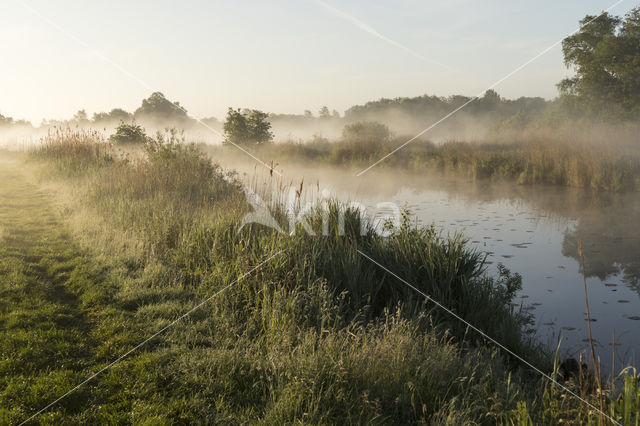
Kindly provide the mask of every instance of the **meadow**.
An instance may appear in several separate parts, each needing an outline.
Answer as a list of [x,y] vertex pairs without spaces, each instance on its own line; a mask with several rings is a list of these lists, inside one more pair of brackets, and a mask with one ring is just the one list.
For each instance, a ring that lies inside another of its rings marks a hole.
[[[407,219],[385,238],[366,225],[357,210],[345,211],[345,235],[338,235],[339,202],[330,203],[327,235],[321,235],[323,211],[312,212],[309,221],[317,237],[299,228],[292,235],[254,224],[241,228],[241,220],[250,209],[238,179],[170,130],[122,154],[98,133],[58,128],[27,154],[3,153],[0,168],[0,292],[0,322],[4,331],[0,337],[0,423],[63,423],[352,424],[608,424],[603,415],[511,357],[359,254],[363,252],[500,342],[624,425],[640,423],[640,380],[632,368],[598,387],[588,367],[572,375],[560,369],[555,348],[542,347],[524,333],[532,318],[512,303],[522,283],[519,274],[502,268],[498,276],[487,276],[483,255],[469,248],[463,236],[443,237],[431,227],[417,228]],[[271,145],[260,149],[331,161],[369,161],[387,148],[364,148],[347,141],[341,144]],[[458,170],[488,154],[465,145],[415,145],[392,161],[435,163]],[[115,360],[119,361],[35,418],[30,416]],[[123,358],[118,358],[168,325],[166,330]],[[595,186],[610,187],[618,178],[606,177]],[[496,147],[515,163],[520,154]],[[284,221],[283,208],[275,208],[275,217]],[[632,182],[622,174],[620,190]],[[506,174],[507,166],[490,168]]]

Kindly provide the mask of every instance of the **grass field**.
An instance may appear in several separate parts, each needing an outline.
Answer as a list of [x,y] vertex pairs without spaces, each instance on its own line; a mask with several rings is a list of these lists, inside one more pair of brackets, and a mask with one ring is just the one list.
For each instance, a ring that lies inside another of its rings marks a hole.
[[[520,285],[520,277],[506,270],[499,276],[487,277],[481,256],[466,246],[463,238],[442,238],[430,228],[416,229],[406,222],[390,237],[381,237],[370,229],[361,236],[359,215],[352,210],[345,217],[345,235],[338,235],[335,205],[327,236],[309,236],[300,229],[293,236],[255,225],[238,230],[249,207],[236,179],[171,134],[154,140],[140,157],[119,157],[97,135],[69,131],[50,136],[43,146],[25,156],[0,154],[0,239],[0,318],[3,332],[0,336],[0,422],[13,424],[21,422],[209,297],[216,297],[32,420],[37,423],[144,423],[282,424],[287,423],[470,424],[599,424],[600,414],[521,365],[358,254],[360,249],[549,373],[557,375],[552,352],[529,341],[523,332],[529,317],[509,305]],[[621,377],[622,391],[605,390],[604,410],[623,423],[639,421],[640,396],[638,378],[631,373]],[[595,405],[601,403],[589,380],[556,378]],[[320,215],[309,218],[315,230],[321,230]],[[250,275],[243,275],[269,258],[267,262]]]

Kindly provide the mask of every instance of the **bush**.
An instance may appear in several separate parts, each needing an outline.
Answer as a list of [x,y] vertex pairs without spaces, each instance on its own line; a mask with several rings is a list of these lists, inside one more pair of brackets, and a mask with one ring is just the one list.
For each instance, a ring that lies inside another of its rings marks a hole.
[[115,133],[110,136],[109,140],[115,143],[121,144],[132,143],[145,143],[148,139],[143,127],[135,123],[129,124],[122,122],[117,128]]
[[379,143],[388,141],[390,137],[390,131],[388,127],[381,123],[364,121],[346,125],[343,128],[342,136],[345,141]]
[[372,155],[376,157],[381,155],[390,140],[390,133],[389,129],[386,125],[375,122],[356,122],[356,123],[345,125],[342,134],[342,141],[334,145],[331,156],[335,161],[342,162],[346,162],[356,160],[368,160]]

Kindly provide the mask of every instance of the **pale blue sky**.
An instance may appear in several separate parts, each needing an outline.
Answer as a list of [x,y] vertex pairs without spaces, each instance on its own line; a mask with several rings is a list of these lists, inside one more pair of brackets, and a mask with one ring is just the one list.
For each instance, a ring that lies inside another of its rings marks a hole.
[[[400,0],[386,1],[288,0],[150,1],[1,0],[0,13],[0,113],[39,122],[43,118],[67,118],[83,107],[90,114],[118,107],[133,111],[151,90],[103,59],[96,50],[150,86],[182,104],[196,116],[223,116],[227,106],[258,108],[272,112],[302,113],[304,109],[318,110],[322,105],[341,111],[355,104],[384,97],[457,94],[474,95],[577,28],[577,22],[587,14],[595,14],[611,6],[616,0],[515,1],[511,0]],[[570,73],[564,67],[559,46],[496,88],[505,97],[534,96],[555,97],[557,82]],[[626,0],[611,11],[622,15],[639,3]],[[47,19],[64,29],[68,34],[56,29]],[[22,5],[30,5],[40,16]]]

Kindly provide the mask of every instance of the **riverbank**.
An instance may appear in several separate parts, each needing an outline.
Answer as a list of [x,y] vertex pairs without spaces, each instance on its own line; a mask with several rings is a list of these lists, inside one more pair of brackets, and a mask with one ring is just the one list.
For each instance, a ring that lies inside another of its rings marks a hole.
[[[387,168],[373,169],[363,178],[356,176],[358,170],[315,164],[282,163],[277,166],[284,176],[271,175],[268,168],[262,167],[247,155],[237,161],[219,156],[216,160],[237,171],[239,179],[259,193],[262,188],[275,188],[290,197],[303,186],[304,204],[327,196],[334,197],[344,203],[357,203],[373,221],[390,212],[383,203],[407,208],[411,214],[411,221],[419,226],[435,226],[436,231],[445,235],[463,234],[469,239],[468,246],[487,255],[486,262],[489,274],[497,274],[497,265],[502,264],[523,276],[523,287],[514,301],[535,316],[535,324],[526,329],[539,341],[555,348],[561,338],[560,355],[562,359],[589,353],[584,303],[576,303],[576,295],[584,294],[583,271],[587,274],[592,321],[592,334],[604,371],[612,375],[612,369],[635,364],[640,350],[640,333],[637,316],[640,306],[638,283],[639,271],[637,254],[640,249],[640,236],[636,224],[640,217],[639,200],[636,193],[597,193],[586,189],[547,185],[524,186],[508,182],[469,181],[453,177],[424,176]],[[584,268],[579,264],[578,239],[583,242]]]
[[[427,303],[424,298],[358,254],[359,249],[552,375],[554,360],[521,333],[528,317],[509,305],[520,284],[518,276],[507,271],[494,278],[485,276],[481,257],[459,238],[443,239],[428,228],[417,229],[405,222],[391,237],[383,238],[370,229],[361,236],[359,215],[353,211],[345,216],[345,235],[340,235],[334,209],[326,236],[310,236],[301,227],[291,236],[254,224],[239,230],[243,216],[251,210],[237,181],[194,149],[168,137],[150,146],[143,159],[118,158],[94,136],[79,133],[54,136],[29,156],[39,186],[26,189],[19,162],[1,169],[16,175],[15,183],[3,186],[3,197],[29,196],[44,188],[56,197],[33,208],[53,215],[61,208],[65,216],[57,226],[71,237],[58,245],[74,250],[80,265],[99,276],[82,280],[76,264],[61,285],[70,287],[81,302],[80,312],[89,318],[82,344],[90,346],[85,352],[71,339],[68,347],[81,359],[71,375],[56,385],[46,381],[60,374],[68,354],[57,350],[45,363],[26,370],[8,370],[0,397],[8,423],[23,420],[49,401],[167,325],[205,299],[207,303],[44,414],[49,421],[137,423],[144,420],[159,423],[190,422],[227,423],[257,422],[358,423],[518,423],[597,422],[598,414],[485,341],[449,315]],[[30,211],[26,205],[8,203],[2,217],[3,235],[16,235],[10,247],[21,248]],[[618,403],[615,394],[606,399],[606,411],[623,420],[626,412],[637,417],[637,380],[627,376],[629,388]],[[595,405],[600,403],[587,381],[562,381]],[[5,357],[34,345],[26,341],[3,345]],[[10,271],[22,270],[29,254],[25,252],[5,266]],[[42,241],[53,238],[51,228],[34,230]],[[321,216],[310,217],[311,226],[322,235]],[[46,312],[52,303],[44,298],[34,312]],[[3,311],[6,319],[20,314],[11,304]],[[13,280],[4,280],[3,292],[11,292]],[[55,266],[57,259],[54,254],[46,256]],[[57,252],[55,243],[42,245]]]
[[[371,166],[420,174],[431,174],[460,177],[472,181],[496,181],[503,180],[525,185],[539,184],[586,188],[596,191],[613,192],[640,191],[640,152],[633,141],[605,139],[599,143],[574,141],[570,136],[553,137],[543,133],[511,138],[503,137],[496,141],[470,142],[455,141],[436,144],[420,139],[413,141],[397,151],[409,138],[360,138],[351,136],[331,141],[320,137],[307,141],[293,141],[254,146],[247,149],[268,164],[288,163],[292,162],[350,167],[363,171]],[[202,148],[214,157],[218,155],[236,155],[232,146],[214,147],[208,146]]]

